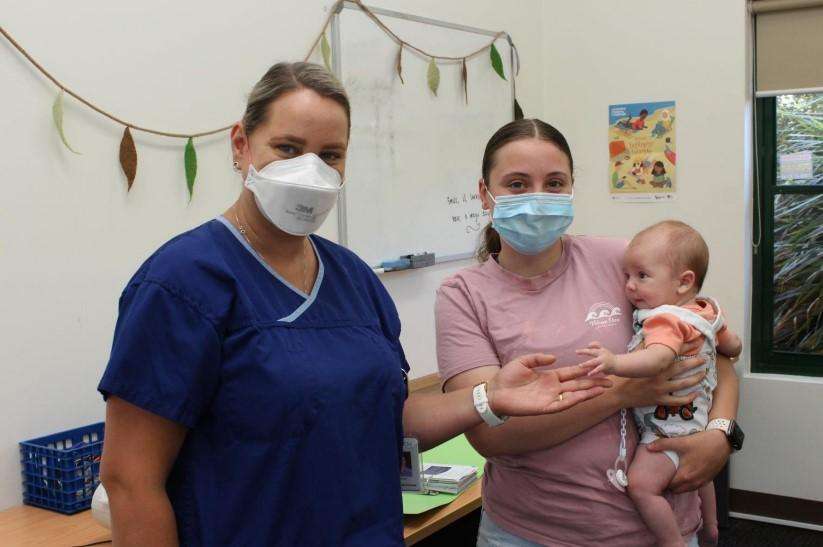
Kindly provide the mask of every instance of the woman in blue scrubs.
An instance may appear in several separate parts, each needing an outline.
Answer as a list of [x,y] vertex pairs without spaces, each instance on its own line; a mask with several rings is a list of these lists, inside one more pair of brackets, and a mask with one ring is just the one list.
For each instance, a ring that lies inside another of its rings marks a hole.
[[[444,394],[407,395],[406,376],[409,368],[399,341],[400,324],[394,304],[370,268],[349,250],[312,234],[334,203],[343,180],[350,125],[349,103],[342,88],[321,66],[301,63],[273,66],[252,90],[245,114],[230,134],[235,168],[246,184],[237,201],[221,216],[167,242],[142,265],[122,293],[110,360],[98,388],[107,400],[106,435],[101,475],[109,498],[116,546],[214,545],[363,546],[403,545],[399,474],[403,435],[416,437],[424,450],[496,416],[557,412],[601,393],[607,381],[580,377],[583,371],[536,372],[532,369],[553,362],[552,356],[530,355],[508,363],[488,385]],[[485,392],[489,405],[474,401]]]

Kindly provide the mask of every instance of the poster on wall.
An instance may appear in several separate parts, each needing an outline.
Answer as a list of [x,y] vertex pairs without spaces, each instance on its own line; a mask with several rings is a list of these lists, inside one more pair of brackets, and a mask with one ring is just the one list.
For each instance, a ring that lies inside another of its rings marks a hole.
[[674,201],[677,189],[676,176],[675,101],[610,105],[609,110],[609,136],[610,178],[609,189],[611,198],[616,201],[647,202]]

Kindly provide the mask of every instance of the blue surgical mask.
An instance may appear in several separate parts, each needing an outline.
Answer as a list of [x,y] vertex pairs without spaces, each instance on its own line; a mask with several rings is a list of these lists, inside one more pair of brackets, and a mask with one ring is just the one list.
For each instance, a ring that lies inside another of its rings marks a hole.
[[573,194],[545,193],[527,193],[515,195],[506,195],[495,197],[488,192],[495,205],[492,216],[492,225],[504,240],[519,253],[527,255],[535,255],[545,250],[555,243],[573,221]]

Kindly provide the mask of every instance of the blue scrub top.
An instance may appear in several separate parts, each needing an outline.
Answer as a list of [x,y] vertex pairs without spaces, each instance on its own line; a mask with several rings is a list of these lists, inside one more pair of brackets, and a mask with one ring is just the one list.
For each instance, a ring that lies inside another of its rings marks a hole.
[[402,545],[402,512],[399,477],[402,442],[402,410],[407,391],[405,379],[408,368],[399,340],[400,324],[396,309],[384,287],[367,265],[349,250],[316,236],[310,238],[320,263],[314,290],[308,296],[286,282],[262,261],[237,230],[221,217],[170,240],[143,264],[122,293],[110,360],[98,388],[105,398],[111,394],[153,413],[190,428],[166,486],[176,517],[181,545],[387,546]]

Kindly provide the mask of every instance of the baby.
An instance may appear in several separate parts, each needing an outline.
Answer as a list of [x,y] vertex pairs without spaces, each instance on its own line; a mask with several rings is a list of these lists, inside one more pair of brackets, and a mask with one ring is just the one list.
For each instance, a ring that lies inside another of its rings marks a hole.
[[[629,353],[615,355],[595,342],[577,353],[594,357],[580,365],[594,374],[604,373],[625,377],[647,377],[659,374],[675,361],[700,354],[707,361],[699,370],[706,370],[706,376],[699,385],[685,392],[698,392],[692,403],[681,407],[659,406],[634,409],[635,419],[641,432],[641,440],[628,471],[628,491],[639,512],[661,546],[684,546],[673,510],[663,495],[676,472],[679,462],[677,453],[670,451],[655,454],[644,447],[658,438],[683,436],[705,430],[717,377],[716,352],[732,357],[739,356],[741,349],[740,338],[724,326],[720,309],[714,300],[697,296],[707,272],[709,255],[707,245],[697,231],[682,222],[664,221],[642,231],[631,240],[624,257],[627,297],[636,309],[634,313],[635,335],[629,345]],[[718,535],[714,486],[710,483],[700,489],[704,527],[700,535],[701,545],[716,543]]]

